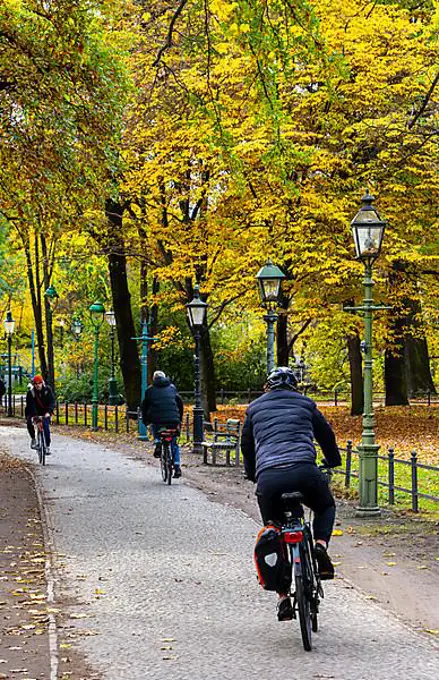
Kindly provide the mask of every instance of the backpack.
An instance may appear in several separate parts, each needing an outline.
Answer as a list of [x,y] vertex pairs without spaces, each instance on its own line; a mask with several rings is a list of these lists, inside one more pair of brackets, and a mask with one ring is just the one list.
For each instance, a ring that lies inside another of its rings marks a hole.
[[267,525],[258,534],[254,550],[254,559],[256,567],[259,584],[266,590],[273,591],[284,594],[289,592],[291,584],[291,568],[288,556],[287,548],[282,538],[280,529],[274,525]]

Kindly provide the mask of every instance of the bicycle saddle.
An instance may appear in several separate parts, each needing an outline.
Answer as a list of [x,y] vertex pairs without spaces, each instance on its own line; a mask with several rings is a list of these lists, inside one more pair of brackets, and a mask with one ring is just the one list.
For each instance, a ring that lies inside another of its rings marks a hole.
[[286,493],[282,494],[281,499],[284,503],[287,502],[293,504],[297,504],[302,502],[304,498],[303,494],[300,492],[289,492],[291,493]]

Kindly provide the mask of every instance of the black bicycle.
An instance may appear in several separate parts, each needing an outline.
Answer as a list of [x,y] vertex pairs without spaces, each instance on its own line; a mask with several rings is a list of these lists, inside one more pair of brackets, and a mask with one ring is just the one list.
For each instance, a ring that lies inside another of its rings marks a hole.
[[170,485],[172,480],[173,466],[173,461],[172,442],[177,432],[177,429],[164,428],[159,431],[161,448],[160,453],[160,459],[162,479],[166,484]]
[[319,576],[317,563],[314,555],[312,534],[310,522],[304,519],[304,510],[302,504],[303,496],[300,492],[284,493],[281,497],[283,503],[285,519],[282,525],[281,533],[288,550],[292,571],[291,589],[295,591],[290,593],[293,598],[293,619],[299,618],[303,646],[306,651],[312,651],[312,632],[318,632],[318,618],[320,599],[325,597]]
[[36,416],[32,419],[36,429],[36,433],[37,437],[36,444],[36,450],[38,454],[39,463],[44,466],[46,462],[46,457],[47,447],[44,430],[43,423],[43,416]]

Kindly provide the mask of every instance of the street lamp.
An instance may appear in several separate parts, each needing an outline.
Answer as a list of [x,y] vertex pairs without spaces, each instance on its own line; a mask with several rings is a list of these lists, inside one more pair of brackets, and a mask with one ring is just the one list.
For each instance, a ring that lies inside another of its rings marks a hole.
[[109,404],[112,405],[117,404],[118,400],[118,393],[117,382],[115,376],[115,359],[114,344],[116,321],[115,314],[113,310],[105,312],[105,318],[107,322],[110,326],[111,348],[111,376],[109,380]]
[[195,344],[194,367],[195,371],[194,392],[195,403],[193,411],[193,449],[194,453],[202,453],[203,429],[203,420],[204,414],[201,405],[200,372],[200,344],[201,332],[205,322],[208,304],[200,299],[199,288],[197,284],[194,288],[194,297],[191,302],[186,305],[190,329],[195,340]]
[[371,516],[380,514],[378,503],[378,454],[379,446],[375,442],[375,422],[373,407],[373,395],[372,322],[373,311],[386,307],[373,304],[373,294],[372,265],[380,254],[386,223],[380,219],[380,215],[372,205],[374,198],[366,189],[366,193],[362,200],[362,206],[351,223],[357,259],[361,260],[364,264],[365,268],[363,305],[351,309],[362,311],[364,315],[364,334],[365,340],[363,344],[364,358],[364,404],[362,442],[358,448],[359,454],[359,480],[360,502],[357,511],[357,516]]
[[92,430],[96,431],[98,427],[98,359],[99,337],[99,333],[105,317],[105,310],[104,305],[99,301],[95,301],[89,308],[89,310],[95,334],[94,353],[94,364],[93,385],[92,408]]
[[274,354],[275,326],[278,316],[275,310],[278,303],[281,290],[281,285],[282,281],[285,277],[284,273],[268,259],[265,265],[259,271],[256,277],[258,283],[261,300],[261,304],[267,309],[267,314],[263,317],[267,324],[267,374],[270,374],[274,367]]
[[[74,335],[76,343],[78,343],[82,332],[82,324],[80,320],[75,318],[72,322],[72,331]],[[79,361],[77,361],[76,364],[76,369],[77,379],[79,379]]]
[[8,311],[6,317],[4,321],[4,326],[8,342],[8,402],[7,417],[13,417],[12,404],[12,336],[14,332],[15,326],[15,321],[13,320],[11,311]]
[[47,304],[46,308],[47,312],[46,319],[47,341],[48,369],[48,382],[52,387],[55,392],[55,379],[54,358],[53,335],[53,327],[52,323],[53,317],[53,312],[57,301],[59,297],[54,285],[51,284],[44,293]]

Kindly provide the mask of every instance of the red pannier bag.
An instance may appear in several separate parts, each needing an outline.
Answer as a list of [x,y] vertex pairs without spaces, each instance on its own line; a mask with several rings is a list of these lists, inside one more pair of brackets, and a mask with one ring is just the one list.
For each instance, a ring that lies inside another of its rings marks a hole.
[[288,552],[282,537],[280,529],[274,525],[266,525],[258,534],[254,550],[254,559],[256,567],[259,584],[266,590],[273,591],[283,594],[289,593],[291,583],[291,568],[288,556]]

